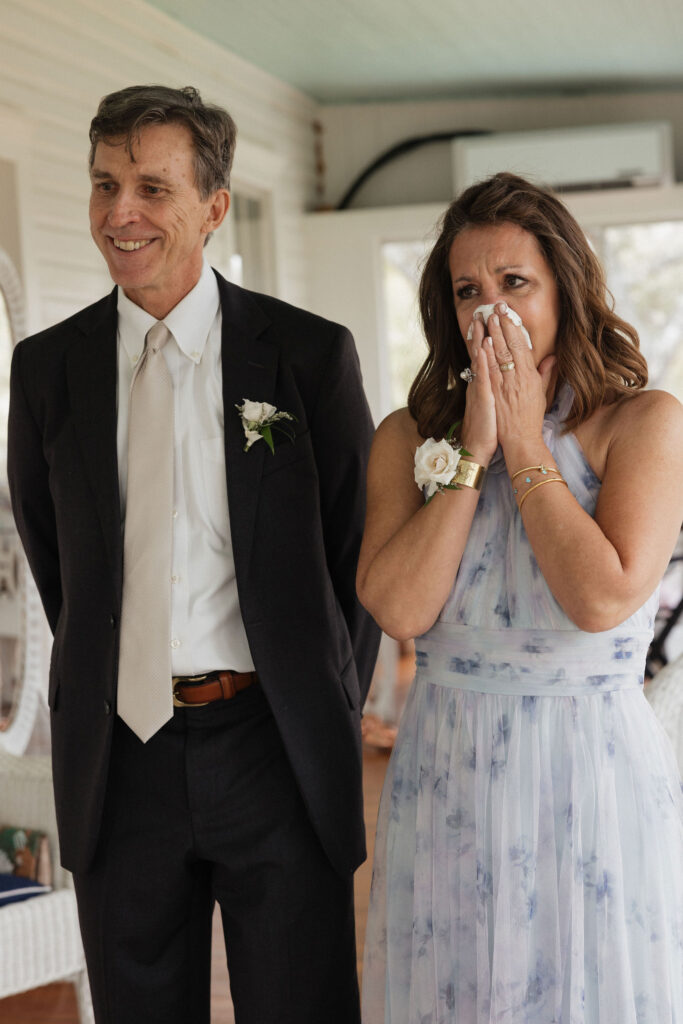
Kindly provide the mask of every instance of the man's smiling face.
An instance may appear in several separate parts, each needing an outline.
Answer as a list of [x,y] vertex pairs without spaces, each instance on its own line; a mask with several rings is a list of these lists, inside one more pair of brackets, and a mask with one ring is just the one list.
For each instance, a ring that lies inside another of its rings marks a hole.
[[96,148],[91,174],[90,224],[92,236],[106,260],[111,276],[131,300],[160,320],[195,286],[201,273],[203,248],[206,236],[218,227],[228,209],[230,195],[222,188],[206,199],[201,198],[195,183],[192,140],[189,131],[183,124],[148,125],[132,142],[132,156],[123,140],[100,141]]

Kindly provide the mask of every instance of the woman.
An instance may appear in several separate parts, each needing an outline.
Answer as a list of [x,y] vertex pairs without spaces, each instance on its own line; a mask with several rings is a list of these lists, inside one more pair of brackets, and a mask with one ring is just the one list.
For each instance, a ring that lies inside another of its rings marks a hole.
[[[511,174],[500,174],[470,188],[450,206],[420,282],[420,307],[430,353],[410,391],[409,407],[387,417],[377,432],[370,463],[367,523],[358,572],[359,597],[385,631],[397,638],[416,637],[417,670],[384,787],[379,819],[364,972],[364,1024],[660,1024],[683,1021],[683,813],[678,775],[671,747],[642,695],[643,667],[657,605],[657,587],[675,543],[683,513],[683,410],[673,396],[643,389],[648,377],[635,330],[609,310],[602,271],[578,225],[556,197]],[[442,439],[458,421],[458,489],[443,488],[454,467],[422,450],[414,483],[414,457],[426,438]]]

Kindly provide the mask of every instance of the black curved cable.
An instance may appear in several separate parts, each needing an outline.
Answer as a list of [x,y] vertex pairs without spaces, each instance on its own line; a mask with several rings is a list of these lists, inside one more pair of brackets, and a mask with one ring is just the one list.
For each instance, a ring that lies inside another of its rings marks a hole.
[[436,133],[409,138],[395,145],[375,159],[353,182],[336,207],[337,211],[346,209],[353,198],[362,185],[380,168],[394,159],[408,152],[425,145],[439,142],[450,141],[456,138],[486,135],[494,134],[490,130],[470,129],[464,129]]

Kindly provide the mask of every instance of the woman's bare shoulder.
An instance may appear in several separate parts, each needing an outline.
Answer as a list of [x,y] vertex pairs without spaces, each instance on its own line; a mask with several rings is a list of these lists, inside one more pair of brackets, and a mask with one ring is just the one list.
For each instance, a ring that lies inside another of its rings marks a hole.
[[413,450],[425,440],[418,433],[417,425],[408,408],[404,407],[392,412],[380,423],[376,433],[376,440],[384,446],[399,447],[409,447]]
[[642,473],[647,465],[667,465],[676,476],[683,474],[683,405],[670,393],[659,390],[645,390],[614,403],[606,411],[603,423],[606,451],[606,468],[614,466],[620,474],[626,466],[632,466],[634,472]]
[[418,432],[416,423],[407,408],[402,408],[391,413],[380,423],[374,438],[370,460],[369,485],[378,480],[384,487],[387,479],[410,481],[412,487],[414,462],[416,449],[423,441]]
[[612,456],[618,452],[630,452],[640,458],[648,450],[664,454],[674,449],[683,455],[683,446],[679,443],[683,432],[683,405],[670,393],[658,390],[644,390],[621,398],[599,408],[593,415],[576,429],[575,433],[592,468],[598,479],[603,480],[609,461],[613,462]]
[[654,444],[660,441],[674,440],[678,448],[683,430],[683,407],[676,397],[665,391],[653,389],[641,391],[618,401],[608,408],[606,419],[613,441],[649,440]]

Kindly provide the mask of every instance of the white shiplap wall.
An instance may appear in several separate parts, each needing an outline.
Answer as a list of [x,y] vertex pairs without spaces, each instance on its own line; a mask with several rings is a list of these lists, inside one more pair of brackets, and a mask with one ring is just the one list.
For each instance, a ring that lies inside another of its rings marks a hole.
[[239,133],[233,185],[248,184],[253,176],[272,181],[274,292],[291,302],[306,305],[307,289],[302,214],[314,196],[314,159],[312,123],[319,109],[309,98],[186,28],[139,0],[0,0],[0,157],[14,161],[19,171],[19,214],[22,254],[21,270],[28,302],[28,327],[31,332],[53,323],[105,293],[111,285],[104,263],[91,240],[88,227],[87,130],[101,95],[131,84],[159,82],[173,86],[196,85],[206,100],[226,106],[237,122]]

